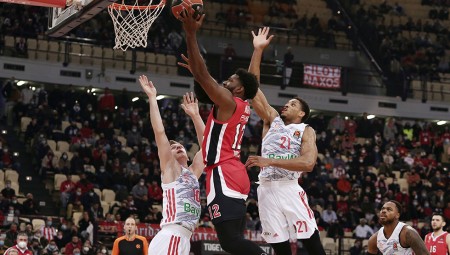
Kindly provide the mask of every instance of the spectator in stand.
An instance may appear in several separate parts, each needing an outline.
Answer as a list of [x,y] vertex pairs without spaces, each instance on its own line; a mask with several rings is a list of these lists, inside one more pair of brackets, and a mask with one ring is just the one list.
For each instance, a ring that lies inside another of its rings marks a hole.
[[10,247],[5,244],[5,239],[4,235],[0,235],[0,254],[3,255],[5,251]]
[[102,165],[103,166],[99,166],[98,170],[96,173],[96,184],[97,184],[99,189],[112,189],[113,185],[112,174],[111,176],[110,170],[111,172],[111,168],[110,166],[108,172],[106,168],[106,167]]
[[416,172],[415,168],[412,168],[409,173],[408,173],[406,177],[407,181],[410,186],[415,184],[416,185],[420,184],[421,182],[421,178],[419,174],[417,173]]
[[162,190],[160,186],[156,180],[153,180],[151,185],[148,188],[148,197],[151,198],[156,202],[160,204],[161,204],[163,196],[163,194]]
[[1,191],[1,195],[2,193],[4,199],[11,200],[13,196],[14,198],[16,194],[14,189],[11,188],[11,182],[12,181],[8,180],[4,183],[7,185],[5,185],[6,187]]
[[147,196],[148,194],[148,188],[145,184],[145,180],[143,179],[139,179],[139,182],[135,185],[133,187],[131,191],[131,195],[132,194],[134,199],[137,200],[142,200],[144,196]]
[[57,172],[65,174],[69,174],[70,172],[71,167],[70,160],[69,160],[67,152],[63,152],[59,160],[57,168],[58,169]]
[[92,190],[94,186],[91,182],[91,181],[87,179],[85,171],[80,174],[80,179],[75,185],[75,186],[77,189],[80,188],[82,193],[83,194],[89,191],[90,190]]
[[336,213],[333,209],[333,207],[330,203],[327,207],[327,209],[322,212],[322,219],[326,224],[327,227],[333,224],[338,221],[338,219]]
[[23,202],[23,214],[28,215],[36,215],[40,214],[38,205],[36,201],[34,201],[33,194],[29,193],[26,196],[27,199]]
[[350,248],[349,253],[350,251],[350,255],[360,255],[364,254],[363,252],[362,241],[358,239],[357,238],[354,242],[354,245]]
[[67,206],[67,204],[72,193],[74,192],[75,188],[75,184],[72,180],[72,176],[69,174],[67,174],[66,177],[67,179],[61,183],[60,188],[60,199],[62,207],[63,208],[65,209]]
[[46,225],[41,227],[40,232],[41,236],[45,238],[48,241],[53,240],[57,233],[57,231],[53,225],[53,221],[51,217],[47,217],[46,224]]
[[80,251],[82,247],[82,243],[79,239],[79,237],[75,235],[75,236],[72,237],[71,242],[67,243],[65,247],[65,255],[80,255]]
[[42,255],[53,255],[55,253],[59,254],[59,249],[55,242],[55,240],[50,240],[52,241],[49,241],[48,245],[44,247],[43,252],[42,250]]
[[132,157],[130,161],[130,162],[127,163],[126,168],[126,173],[129,174],[132,172],[134,173],[132,174],[139,175],[140,173],[140,166],[137,161],[136,158],[137,157]]
[[73,211],[83,211],[83,206],[81,202],[82,191],[80,187],[79,187],[74,190],[76,191],[72,193],[69,199],[67,206],[67,211],[66,218],[71,220]]
[[355,238],[362,239],[369,239],[370,237],[374,232],[372,228],[368,225],[366,219],[362,218],[361,220],[360,218],[360,224],[355,228],[354,233]]
[[45,179],[47,175],[47,172],[50,172],[55,173],[57,169],[58,163],[56,157],[54,157],[54,154],[52,150],[48,150],[47,154],[42,158],[41,162],[40,175],[42,179]]
[[10,246],[14,245],[16,240],[18,237],[18,232],[17,225],[16,223],[12,223],[9,228],[5,233],[5,243],[9,246]]
[[94,230],[95,221],[92,220],[90,216],[88,211],[84,211],[82,217],[78,223],[79,226],[78,231],[78,235],[82,237],[84,239],[82,240],[87,240],[91,241],[91,244],[93,242]]
[[114,97],[111,93],[108,87],[106,87],[105,90],[104,94],[99,97],[99,111],[102,112],[112,112],[114,109],[115,105],[115,101]]
[[32,255],[33,253],[29,250],[27,246],[28,242],[28,237],[25,232],[21,232],[16,235],[16,239],[14,239],[16,244],[13,246],[12,246],[5,251],[4,255]]
[[342,117],[340,113],[337,113],[329,122],[328,129],[331,130],[335,130],[340,134],[344,131],[345,127],[345,121]]
[[86,210],[88,210],[96,203],[100,204],[100,199],[98,195],[94,192],[93,188],[87,192],[83,194],[82,194],[80,199],[83,206]]

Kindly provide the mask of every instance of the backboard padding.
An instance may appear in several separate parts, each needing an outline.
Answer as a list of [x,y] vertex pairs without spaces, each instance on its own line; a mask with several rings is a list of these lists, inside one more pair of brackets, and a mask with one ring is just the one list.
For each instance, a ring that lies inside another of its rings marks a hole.
[[92,18],[106,8],[112,3],[116,2],[116,0],[82,0],[82,7],[76,4],[72,4],[72,5],[65,8],[50,8],[49,13],[49,28],[46,34],[53,37],[58,37],[62,36],[66,34],[76,27]]

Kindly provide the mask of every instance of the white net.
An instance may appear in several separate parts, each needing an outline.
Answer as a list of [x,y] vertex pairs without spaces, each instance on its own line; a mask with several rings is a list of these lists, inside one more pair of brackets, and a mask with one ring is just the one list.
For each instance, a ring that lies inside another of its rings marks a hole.
[[113,21],[115,33],[115,44],[114,49],[120,49],[125,51],[129,48],[143,47],[147,47],[147,37],[150,27],[162,11],[165,4],[165,0],[161,0],[158,4],[151,5],[156,1],[152,0],[149,0],[148,5],[142,6],[138,5],[138,0],[132,5],[125,5],[122,0],[122,4],[117,4],[115,3],[108,6],[108,11]]

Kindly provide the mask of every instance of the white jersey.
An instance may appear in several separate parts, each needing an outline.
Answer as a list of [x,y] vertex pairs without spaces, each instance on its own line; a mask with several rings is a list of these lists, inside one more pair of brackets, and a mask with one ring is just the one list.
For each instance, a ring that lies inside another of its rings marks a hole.
[[390,237],[387,240],[384,234],[384,227],[383,227],[378,231],[377,238],[377,247],[381,252],[384,255],[410,255],[414,254],[411,248],[405,248],[401,246],[400,241],[400,233],[402,229],[406,224],[402,222],[398,222],[398,223]]
[[[289,159],[298,157],[300,154],[302,139],[307,124],[302,123],[300,124],[293,124],[285,125],[282,119],[278,116],[273,121],[267,133],[262,142],[262,149],[261,153],[263,158],[284,159]],[[261,169],[259,176],[259,180],[262,182],[267,181],[279,181],[296,180],[301,176],[301,172],[291,171],[281,168],[270,166]]]
[[192,172],[182,166],[181,175],[173,182],[166,184],[162,183],[163,195],[163,208],[162,212],[163,218],[160,225],[162,229],[166,225],[173,224],[177,224],[182,226],[191,231],[194,230],[199,219],[201,210],[200,201],[200,192],[198,179]]

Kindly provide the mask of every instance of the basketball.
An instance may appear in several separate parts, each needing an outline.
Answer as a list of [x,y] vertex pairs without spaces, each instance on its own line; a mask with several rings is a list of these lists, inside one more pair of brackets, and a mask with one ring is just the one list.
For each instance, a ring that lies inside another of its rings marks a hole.
[[195,10],[194,17],[196,18],[203,14],[203,1],[201,0],[173,0],[171,6],[173,16],[178,19],[180,18],[180,15],[184,10],[183,2],[190,3],[191,3],[192,8]]

